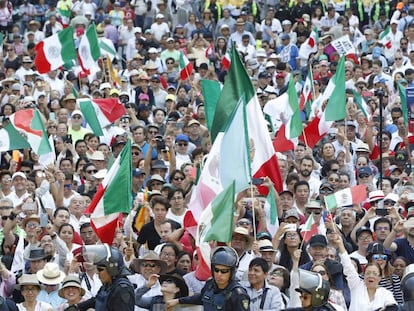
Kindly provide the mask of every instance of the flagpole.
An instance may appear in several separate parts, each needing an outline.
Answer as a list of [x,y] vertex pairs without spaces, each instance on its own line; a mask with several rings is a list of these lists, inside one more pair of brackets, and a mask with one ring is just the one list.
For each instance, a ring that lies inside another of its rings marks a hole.
[[252,212],[253,230],[254,240],[256,240],[257,233],[256,230],[256,223],[255,210],[254,191],[253,187],[253,183],[251,181],[250,186],[250,188],[252,204]]
[[304,129],[302,129],[302,133],[305,141],[306,146],[309,147],[307,140],[307,139]]

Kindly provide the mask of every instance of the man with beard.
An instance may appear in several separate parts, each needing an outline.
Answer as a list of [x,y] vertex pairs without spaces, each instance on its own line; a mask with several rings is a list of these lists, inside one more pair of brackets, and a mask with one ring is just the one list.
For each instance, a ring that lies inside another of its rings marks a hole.
[[300,162],[299,169],[299,177],[301,181],[307,181],[309,185],[310,191],[310,197],[312,198],[316,198],[319,194],[320,180],[316,178],[311,175],[314,167],[314,161],[312,157],[308,156],[304,156],[301,160]]
[[[414,262],[414,250],[412,246],[414,243],[414,215],[410,215],[407,220],[399,220],[396,224],[391,232],[385,240],[383,244],[385,248],[389,250],[395,254],[395,256],[404,256],[408,262]],[[405,235],[398,238],[396,237],[401,235],[404,231]]]

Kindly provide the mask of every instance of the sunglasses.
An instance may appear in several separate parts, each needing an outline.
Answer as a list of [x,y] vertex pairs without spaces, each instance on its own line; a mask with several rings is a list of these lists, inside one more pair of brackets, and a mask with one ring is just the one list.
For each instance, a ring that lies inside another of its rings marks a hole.
[[386,200],[382,203],[384,203],[384,205],[392,205],[390,206],[394,205],[394,201],[390,200]]
[[188,146],[188,143],[177,143],[177,145],[181,147],[186,146]]
[[334,191],[332,191],[328,189],[322,189],[318,192],[321,194],[329,194],[333,192]]
[[36,228],[38,225],[38,223],[27,223],[26,226],[28,228]]
[[379,260],[379,259],[383,260],[387,260],[388,256],[384,254],[374,254],[372,257],[373,260]]
[[86,172],[90,174],[94,174],[98,172],[97,170],[87,170]]
[[174,180],[177,181],[182,181],[185,179],[182,177],[175,177]]
[[132,152],[132,155],[138,156],[140,153],[138,152]]
[[152,268],[154,268],[158,266],[157,264],[153,263],[142,263],[142,267],[147,268],[147,267]]
[[8,219],[13,220],[17,217],[16,216],[12,214],[8,216],[2,216],[2,220],[4,221],[7,221]]
[[21,170],[19,171],[25,174],[30,174],[31,172],[31,170]]
[[56,128],[56,126],[54,125],[50,125],[52,126],[48,126],[48,128]]
[[83,118],[79,115],[74,115],[76,116],[72,116],[72,119],[79,119]]
[[228,273],[232,270],[229,268],[225,269],[227,268],[221,269],[214,267],[213,270],[215,273],[227,274]]
[[367,178],[371,175],[365,174],[360,174],[359,177],[362,178]]

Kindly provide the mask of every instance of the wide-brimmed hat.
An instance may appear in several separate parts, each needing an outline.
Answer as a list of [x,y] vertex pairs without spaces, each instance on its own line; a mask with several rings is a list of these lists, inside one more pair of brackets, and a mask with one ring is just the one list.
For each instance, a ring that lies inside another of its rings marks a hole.
[[159,274],[163,274],[166,273],[167,269],[167,263],[164,261],[159,259],[159,255],[155,252],[153,251],[149,251],[148,253],[143,256],[143,257],[138,259],[134,259],[131,263],[129,267],[132,271],[136,273],[140,273],[140,267],[142,263],[149,261],[155,262],[155,263],[159,264],[159,265],[161,269]]
[[65,277],[66,276],[64,272],[60,271],[59,266],[55,263],[50,262],[45,264],[44,268],[37,272],[36,275],[40,283],[48,285],[56,285],[61,283]]
[[24,259],[27,261],[35,261],[44,259],[46,256],[43,248],[35,247],[33,248],[31,248],[29,252],[29,256],[24,256]]
[[247,229],[243,227],[236,227],[233,232],[232,235],[233,236],[237,234],[244,236],[246,239],[247,244],[247,248],[248,250],[251,246],[253,242],[253,238],[249,233]]
[[44,287],[39,283],[39,281],[35,274],[23,274],[18,280],[18,284],[15,285],[15,289],[19,291],[21,290],[21,286],[30,285],[38,286],[40,290],[41,289]]
[[164,274],[160,275],[159,280],[160,284],[167,280],[173,280],[176,286],[180,289],[180,293],[176,296],[179,297],[184,297],[188,296],[188,291],[189,293],[188,287],[184,280],[179,274],[175,273],[173,274]]
[[23,219],[21,223],[21,227],[24,228],[26,227],[27,222],[32,221],[38,222],[40,225],[40,217],[38,215],[32,214],[28,216],[27,216]]
[[86,291],[85,290],[81,285],[81,282],[78,276],[74,275],[67,275],[62,282],[62,285],[58,292],[58,294],[61,298],[65,298],[63,292],[64,289],[70,287],[75,287],[80,289],[81,291],[80,296],[84,296]]

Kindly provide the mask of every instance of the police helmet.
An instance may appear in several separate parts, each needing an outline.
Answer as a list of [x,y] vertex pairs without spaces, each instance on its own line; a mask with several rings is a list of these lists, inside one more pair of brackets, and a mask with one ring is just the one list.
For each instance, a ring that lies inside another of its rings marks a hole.
[[106,243],[101,245],[87,245],[83,247],[82,254],[86,261],[91,262],[95,265],[100,266],[104,266],[108,272],[111,277],[115,277],[121,274],[121,272],[124,268],[124,263],[122,255],[118,249],[110,246]]
[[404,302],[413,301],[414,301],[414,264],[411,264],[406,267],[404,276],[403,277],[401,281],[401,287],[402,289]]
[[317,273],[301,269],[299,269],[299,288],[295,291],[301,292],[305,292],[312,295],[311,300],[312,307],[320,307],[326,304],[329,296],[330,288],[329,283],[323,279],[321,275]]

